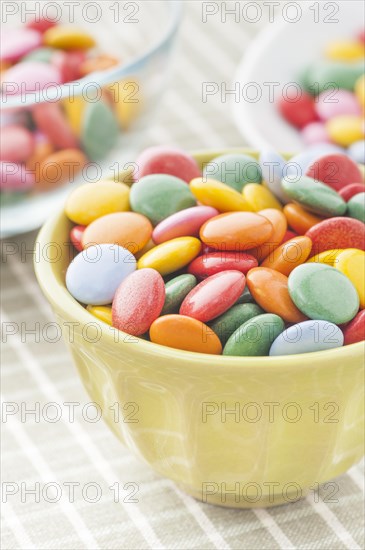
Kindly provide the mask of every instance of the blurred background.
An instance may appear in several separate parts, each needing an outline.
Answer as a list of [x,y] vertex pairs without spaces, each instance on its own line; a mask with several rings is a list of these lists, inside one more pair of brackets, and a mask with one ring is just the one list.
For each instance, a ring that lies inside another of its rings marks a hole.
[[[161,479],[120,444],[97,417],[79,380],[65,346],[53,322],[52,313],[39,289],[33,273],[33,265],[34,242],[38,226],[53,210],[61,209],[65,197],[63,188],[46,197],[27,197],[4,203],[2,207],[2,386],[4,403],[2,429],[3,456],[2,465],[4,485],[2,539],[3,548],[105,548],[361,548],[363,543],[362,524],[363,487],[361,466],[357,466],[336,481],[336,499],[327,501],[322,489],[297,504],[294,510],[289,504],[272,510],[240,511],[204,506],[183,494],[167,480]],[[118,138],[104,158],[96,161],[107,176],[133,161],[138,153],[146,147],[157,144],[177,145],[189,151],[249,146],[257,142],[243,111],[251,106],[241,89],[247,83],[263,77],[245,74],[245,67],[251,71],[269,57],[261,47],[261,57],[252,67],[243,56],[255,52],[255,40],[262,30],[292,23],[289,41],[285,41],[276,60],[278,72],[286,79],[282,68],[307,58],[306,43],[313,57],[321,54],[312,47],[317,37],[324,43],[324,17],[330,17],[327,27],[330,36],[356,33],[361,22],[347,6],[350,2],[330,2],[326,12],[321,2],[220,2],[184,1],[182,7],[175,1],[172,14],[167,9],[172,2],[149,2],[58,2],[66,22],[70,3],[82,20],[82,4],[98,4],[110,15],[87,25],[106,53],[131,63],[135,56],[143,55],[171,31],[171,36],[152,61],[148,56],[134,67],[128,81],[142,83],[141,108],[145,108],[149,117],[137,116],[125,127],[118,125]],[[29,9],[31,2],[2,2],[2,29],[7,31],[19,24],[20,11]],[[300,25],[309,4],[311,8],[311,27],[296,33],[301,37],[300,45],[294,43],[295,25]],[[255,111],[267,112],[267,101],[255,102]],[[118,9],[118,25],[109,17]],[[126,77],[122,70],[117,74],[120,82]],[[70,482],[76,484],[70,497]],[[268,131],[273,123],[267,119]]]

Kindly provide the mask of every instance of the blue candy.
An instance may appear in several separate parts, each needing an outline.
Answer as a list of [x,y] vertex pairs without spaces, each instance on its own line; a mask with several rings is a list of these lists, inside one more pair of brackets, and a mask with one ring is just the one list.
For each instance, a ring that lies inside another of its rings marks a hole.
[[355,142],[348,148],[347,153],[350,158],[357,163],[365,164],[365,140],[361,140]]
[[322,320],[309,320],[291,326],[280,334],[274,341],[270,349],[269,355],[274,356],[287,355],[314,352],[336,348],[342,346],[344,341],[344,336],[340,328],[333,323]]
[[291,201],[285,194],[281,187],[281,180],[286,174],[285,169],[286,163],[282,156],[273,150],[271,149],[267,149],[261,152],[259,161],[262,173],[263,179],[270,190],[281,202],[285,204]]

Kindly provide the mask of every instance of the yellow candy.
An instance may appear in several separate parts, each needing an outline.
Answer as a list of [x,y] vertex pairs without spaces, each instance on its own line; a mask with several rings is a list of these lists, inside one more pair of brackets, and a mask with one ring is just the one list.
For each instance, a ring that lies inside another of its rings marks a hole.
[[88,305],[86,309],[94,316],[105,323],[111,326],[112,326],[112,308],[108,306],[96,306]]
[[365,74],[364,74],[356,81],[354,90],[357,98],[363,109],[365,109]]
[[163,276],[174,272],[182,268],[188,264],[199,254],[201,247],[201,242],[196,237],[179,237],[158,245],[146,253],[138,260],[137,267],[138,269],[147,268],[152,268],[156,270]]
[[352,115],[339,115],[327,121],[326,126],[327,131],[330,138],[333,142],[341,146],[346,147],[350,146],[351,144],[364,138],[364,122],[361,117]]
[[85,100],[82,96],[73,96],[75,97],[66,98],[62,100],[64,111],[66,115],[69,125],[73,131],[73,132],[78,138],[81,134],[82,128],[82,124],[84,112],[85,107],[87,104]]
[[87,33],[85,31],[74,26],[58,25],[53,27],[52,27],[45,32],[43,36],[43,41],[44,45],[65,50],[85,50],[95,46],[95,39]]
[[194,178],[190,183],[190,187],[191,191],[200,203],[207,206],[212,206],[222,213],[234,211],[252,211],[252,209],[242,195],[231,187],[218,181],[212,179],[198,178]]
[[361,309],[365,308],[365,252],[358,249],[347,249],[338,255],[335,267],[347,276],[351,281],[355,287],[359,295],[360,301],[360,307]]
[[87,225],[98,218],[110,213],[117,212],[129,211],[129,196],[130,190],[128,186],[122,183],[117,183],[112,181],[102,180],[95,183],[89,183],[82,185],[74,190],[68,197],[65,208],[65,212],[68,218],[76,224]]
[[307,260],[307,263],[310,262],[324,263],[332,267],[336,267],[336,265],[338,261],[337,259],[338,255],[342,253],[344,249],[329,249],[331,250],[324,251],[320,253],[313,256]]
[[333,61],[348,61],[350,62],[360,60],[364,57],[364,46],[361,42],[353,41],[336,41],[328,44],[325,50],[325,54],[327,58]]
[[282,207],[280,203],[271,192],[271,191],[262,185],[255,183],[247,184],[243,187],[242,194],[245,199],[254,212],[257,212],[264,209],[272,208],[282,210]]
[[142,101],[139,82],[134,79],[128,78],[114,83],[106,88],[113,102],[117,118],[121,128],[125,130],[129,128],[133,122],[138,116],[142,108]]

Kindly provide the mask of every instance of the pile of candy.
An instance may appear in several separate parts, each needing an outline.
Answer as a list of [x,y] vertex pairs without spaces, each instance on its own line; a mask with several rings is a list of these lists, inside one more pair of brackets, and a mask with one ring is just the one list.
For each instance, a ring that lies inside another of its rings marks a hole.
[[365,54],[364,33],[362,32],[353,40],[339,41],[329,44],[326,49],[324,59],[317,61],[303,71],[299,78],[300,89],[295,89],[292,94],[284,95],[278,103],[278,108],[283,117],[292,125],[300,130],[304,143],[311,145],[318,143],[333,143],[343,148],[348,148],[348,154],[356,162],[365,163],[364,120],[363,116],[365,107],[365,85],[364,62]]
[[[50,89],[69,82],[78,80],[97,71],[107,70],[121,62],[117,58],[97,52],[94,38],[84,31],[73,26],[56,25],[52,22],[44,19],[35,21],[24,27],[2,32],[0,59],[1,63],[2,121],[0,165],[1,191],[8,193],[20,193],[30,191],[47,191],[74,179],[77,173],[82,170],[88,161],[97,161],[107,154],[116,141],[120,127],[125,129],[136,114],[136,104],[122,101],[131,91],[125,81],[113,82],[113,89],[96,87],[70,87],[70,96],[58,101],[46,101]],[[35,97],[36,91],[43,102],[19,109],[6,110],[7,99],[17,95]]]
[[354,163],[348,156],[332,152],[330,148],[310,149],[287,162],[274,151],[262,152],[259,162],[245,154],[228,154],[220,156],[203,165],[203,173],[193,157],[178,149],[163,147],[154,147],[144,151],[136,161],[139,170],[132,185],[110,181],[82,185],[70,194],[64,212],[75,225],[71,231],[71,241],[79,252],[67,268],[66,285],[72,296],[86,306],[90,313],[117,329],[169,347],[204,353],[243,356],[282,355],[324,350],[360,341],[365,337],[365,202],[364,168]]

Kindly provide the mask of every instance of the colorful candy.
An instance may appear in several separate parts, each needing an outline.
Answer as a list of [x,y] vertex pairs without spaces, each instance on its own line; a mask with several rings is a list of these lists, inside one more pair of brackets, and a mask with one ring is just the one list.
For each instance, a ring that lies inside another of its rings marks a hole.
[[204,179],[208,180],[213,179],[225,184],[239,192],[241,192],[247,183],[255,183],[260,184],[262,180],[262,175],[260,166],[256,160],[249,156],[242,154],[227,154],[216,157],[207,163],[204,164]]
[[[105,323],[104,331],[111,327],[160,345],[185,351],[233,356],[276,356],[329,350],[364,339],[365,275],[365,225],[362,221],[365,197],[362,171],[348,157],[331,149],[317,149],[298,155],[294,164],[279,161],[276,177],[286,201],[290,198],[296,202],[281,203],[277,189],[273,195],[267,184],[244,182],[242,192],[218,180],[195,177],[188,183],[186,174],[195,168],[190,156],[178,150],[161,147],[141,155],[143,169],[152,172],[138,179],[136,170],[128,184],[107,180],[81,186],[72,192],[66,204],[65,213],[76,225],[71,230],[70,239],[79,253],[67,269],[66,284],[71,294],[86,307],[93,317]],[[319,175],[326,183],[305,175],[285,174],[298,160],[298,166],[311,174],[316,163]],[[326,164],[334,160],[339,181],[330,182]],[[276,159],[275,154],[261,155],[261,160]],[[41,134],[36,143],[50,143]],[[352,177],[359,178],[357,183],[347,184]],[[159,166],[167,172],[153,172]]]
[[201,176],[201,171],[197,163],[194,158],[178,148],[155,146],[144,150],[139,156],[136,161],[138,168],[138,179],[147,175],[154,174],[168,174],[184,180],[188,183],[193,179]]
[[363,179],[359,168],[355,162],[346,155],[340,154],[329,154],[321,157],[308,167],[306,174],[307,176],[315,180],[326,184],[338,192],[345,186],[351,183],[361,182]]

